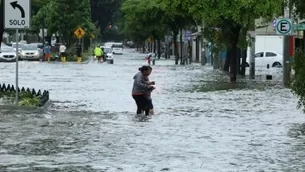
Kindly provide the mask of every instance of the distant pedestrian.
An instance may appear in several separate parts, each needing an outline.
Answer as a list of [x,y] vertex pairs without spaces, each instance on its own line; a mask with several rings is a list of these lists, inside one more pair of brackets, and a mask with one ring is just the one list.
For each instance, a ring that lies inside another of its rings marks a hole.
[[46,42],[44,48],[43,47],[44,55],[44,61],[50,61],[51,55],[51,47],[48,42]]
[[59,49],[60,55],[60,57],[65,57],[66,48],[65,44],[61,44],[63,45],[60,45]]
[[98,62],[101,62],[103,54],[103,52],[101,48],[99,47],[101,46],[96,46],[95,50],[94,48],[94,53],[95,55],[98,60]]
[[147,82],[147,77],[151,74],[152,68],[149,66],[143,66],[139,68],[139,72],[133,77],[134,81],[132,91],[132,96],[136,103],[137,107],[137,114],[141,114],[144,110],[145,115],[149,115],[150,104],[149,100],[150,96],[149,96],[151,91],[155,89],[155,87]]
[[149,53],[146,58],[146,59],[148,63],[149,66],[151,63],[152,57],[152,53]]

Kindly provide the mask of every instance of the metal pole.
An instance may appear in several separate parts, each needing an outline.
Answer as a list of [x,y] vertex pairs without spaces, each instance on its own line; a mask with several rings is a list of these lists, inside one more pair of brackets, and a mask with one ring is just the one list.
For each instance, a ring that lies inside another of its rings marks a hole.
[[284,36],[283,39],[284,39],[283,42],[283,82],[285,87],[288,87],[290,78],[290,64],[289,66],[290,60],[290,55],[289,51],[290,47],[290,42],[289,37],[291,36]]
[[44,33],[45,29],[45,14],[44,13],[46,12],[43,12],[43,17],[42,30],[42,39],[43,49],[45,45],[45,31]]
[[15,104],[18,105],[19,94],[18,85],[18,68],[19,54],[18,52],[19,48],[18,44],[19,40],[18,37],[19,37],[18,33],[19,35],[19,31],[20,30],[16,29],[16,91]]
[[[191,42],[192,41],[188,40],[188,48],[189,60],[189,64],[193,63],[192,62],[192,55]],[[191,37],[188,39],[193,39]]]
[[[290,76],[291,67],[290,66],[290,58],[293,54],[293,43],[294,39],[293,35],[287,35],[283,36],[283,83],[285,87],[287,87],[289,86]],[[288,1],[288,9],[286,8],[287,9],[284,14],[285,17],[291,18],[291,11],[292,13],[290,1]]]
[[251,42],[252,44],[250,50],[250,65],[249,69],[250,79],[255,79],[255,45],[256,39],[255,41],[255,36],[251,36]]
[[82,47],[82,51],[81,51],[83,54],[84,44],[84,37],[82,37],[81,44],[82,42],[81,47]]

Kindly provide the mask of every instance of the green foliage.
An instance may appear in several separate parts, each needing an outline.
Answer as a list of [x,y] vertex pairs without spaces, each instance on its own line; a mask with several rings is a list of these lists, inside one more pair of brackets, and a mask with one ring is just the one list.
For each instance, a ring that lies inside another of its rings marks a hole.
[[304,19],[305,17],[305,1],[303,0],[290,0],[290,3],[292,4],[288,4],[291,8],[294,7],[295,9],[295,13],[299,18]]
[[[246,34],[248,30],[255,28],[254,24],[254,20],[261,17],[266,18],[278,13],[281,9],[282,0],[240,0],[236,1],[218,0],[201,0],[197,3],[203,4],[200,6],[196,6],[197,8],[193,11],[198,11],[203,18],[205,28],[206,27],[219,28],[221,31],[221,42],[225,43],[228,48],[234,39],[238,38],[237,45],[244,47],[246,43]],[[195,0],[190,0],[190,3],[195,3]]]
[[36,98],[25,98],[20,101],[19,100],[19,105],[21,106],[34,107],[38,107],[40,105],[40,101],[39,98],[35,97]]
[[[126,0],[123,4],[121,8],[123,19],[121,23],[122,29],[121,31],[129,38],[135,41],[141,41],[145,40],[150,36],[162,38],[168,31],[172,31],[176,36],[178,33],[180,28],[184,28],[192,25],[196,23],[195,21],[197,18],[199,22],[199,17],[194,17],[191,15],[196,13],[188,13],[193,10],[183,8],[184,1],[180,0],[173,1],[169,0]],[[188,5],[191,9],[192,6],[189,3]]]
[[292,67],[294,70],[294,75],[292,78],[291,83],[291,87],[292,91],[299,99],[298,104],[298,108],[302,108],[304,113],[305,113],[305,88],[305,58],[304,51],[301,50],[303,49],[298,49],[295,51],[294,62],[292,66]]
[[21,92],[19,98],[20,99],[19,104],[21,106],[37,107],[38,107],[40,103],[40,98],[32,95],[31,93],[27,92]]
[[106,28],[107,28],[109,24],[112,24],[117,21],[121,14],[120,13],[120,8],[123,1],[124,0],[90,0],[91,6],[91,11],[92,21],[96,23],[99,27],[102,33],[105,34],[104,32]]
[[154,11],[159,9],[157,5],[152,3],[155,1],[145,0],[126,0],[122,5],[121,9],[123,17],[121,28],[121,32],[127,37],[128,37],[136,42],[139,42],[145,40],[155,32],[157,32],[157,26],[160,26],[161,22],[157,22],[156,18],[153,18],[153,16],[156,17],[156,11]]
[[48,3],[42,6],[39,10],[36,15],[33,16],[32,21],[32,31],[39,32],[39,30],[42,26],[43,22],[45,22],[46,27],[48,30],[48,37],[55,33],[59,33],[67,43],[70,43],[71,38],[73,37],[73,33],[77,27],[81,26],[86,32],[87,36],[91,34],[97,35],[98,31],[95,25],[91,20],[91,9],[89,0],[81,0],[77,1],[71,0],[55,0],[51,1],[48,1]]
[[[19,104],[20,106],[37,107],[40,105],[40,96],[35,96],[33,95],[29,92],[24,91],[19,93]],[[14,102],[15,94],[17,93],[13,92],[0,92],[0,98],[4,98],[7,99],[12,103]]]

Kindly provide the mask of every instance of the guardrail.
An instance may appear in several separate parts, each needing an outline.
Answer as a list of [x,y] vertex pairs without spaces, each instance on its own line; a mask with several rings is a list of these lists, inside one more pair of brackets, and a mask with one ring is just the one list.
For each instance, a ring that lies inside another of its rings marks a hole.
[[[37,91],[34,89],[27,88],[23,87],[20,89],[18,86],[18,90],[19,94],[24,93],[28,93],[35,97],[39,98],[40,101],[39,106],[39,107],[43,107],[49,100],[49,91],[44,90],[44,91],[39,90]],[[16,90],[14,86],[9,84],[8,85],[4,84],[0,85],[0,94],[3,93],[16,93]]]

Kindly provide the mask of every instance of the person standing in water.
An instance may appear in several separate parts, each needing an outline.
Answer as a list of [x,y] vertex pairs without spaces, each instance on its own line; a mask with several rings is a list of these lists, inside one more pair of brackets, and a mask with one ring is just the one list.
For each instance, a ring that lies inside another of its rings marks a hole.
[[[151,92],[155,89],[149,89],[147,95],[146,94],[146,98],[148,102],[148,103],[147,105],[149,110],[149,114],[153,115],[154,113],[153,109],[154,109],[151,96]],[[151,85],[155,85],[155,82],[154,81],[150,81],[148,76],[144,76],[144,77],[146,84]],[[150,71],[152,71],[152,67],[150,66],[146,66],[148,67]]]
[[152,85],[148,83],[150,82],[146,80],[146,76],[147,78],[151,73],[152,70],[151,67],[147,66],[143,66],[139,68],[139,72],[133,77],[134,81],[132,91],[132,96],[136,103],[137,107],[137,114],[141,114],[143,110],[145,114],[145,115],[149,115],[149,103],[150,103],[148,98],[149,92],[155,89],[156,88]]

